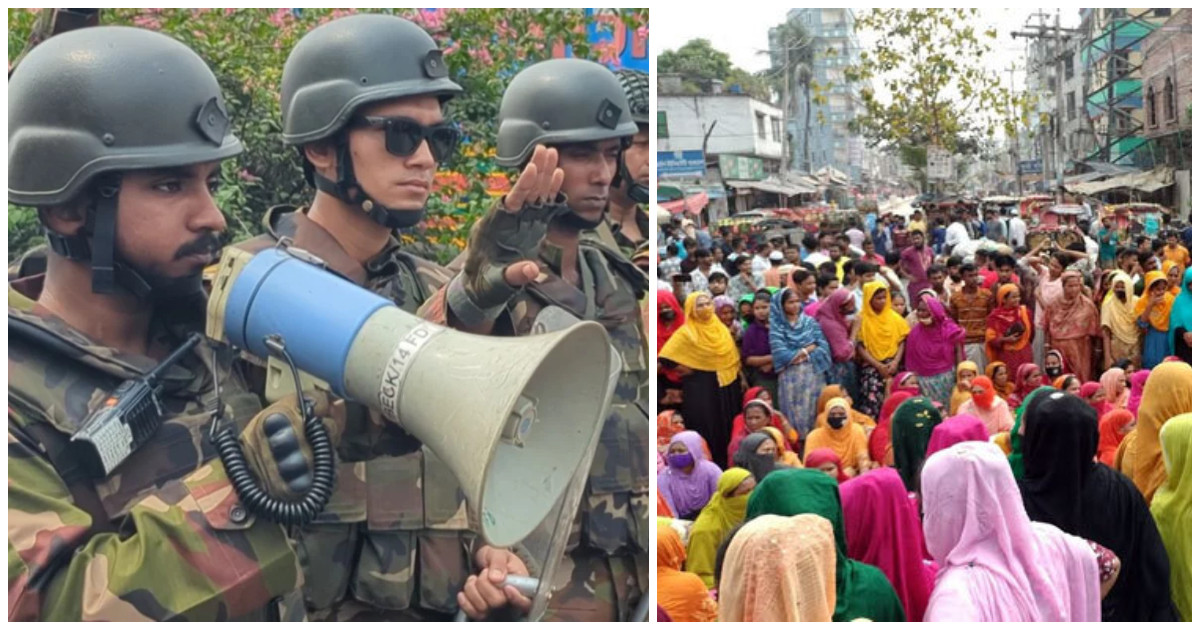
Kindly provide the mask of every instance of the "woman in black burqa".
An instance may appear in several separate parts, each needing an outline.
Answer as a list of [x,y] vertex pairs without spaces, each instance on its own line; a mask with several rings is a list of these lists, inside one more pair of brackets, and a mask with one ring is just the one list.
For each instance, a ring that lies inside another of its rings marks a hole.
[[1114,586],[1102,602],[1102,621],[1178,621],[1179,617],[1170,597],[1170,575],[1168,557],[1155,523],[1142,495],[1130,479],[1105,465],[1094,463],[1099,437],[1096,411],[1084,399],[1062,392],[1046,392],[1033,398],[1025,414],[1024,458],[1026,475],[1018,483],[1030,519],[1055,525],[1065,532],[1091,540],[1113,551],[1121,561],[1120,573]]

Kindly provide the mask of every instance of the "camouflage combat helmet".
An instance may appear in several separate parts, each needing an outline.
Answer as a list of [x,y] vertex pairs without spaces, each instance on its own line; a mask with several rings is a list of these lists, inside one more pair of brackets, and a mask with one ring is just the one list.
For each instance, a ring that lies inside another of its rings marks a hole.
[[449,73],[440,50],[430,35],[418,25],[397,16],[381,14],[360,14],[331,21],[306,34],[290,53],[284,67],[281,83],[281,106],[284,142],[289,145],[300,145],[333,136],[345,126],[355,110],[363,105],[399,97],[431,94],[446,100],[462,91],[461,87],[448,78]]
[[105,26],[77,30],[51,37],[28,53],[9,79],[9,201],[14,204],[43,207],[65,203],[87,193],[93,196],[86,227],[78,235],[46,234],[50,245],[59,255],[93,264],[93,292],[112,293],[118,283],[141,297],[154,288],[147,279],[115,259],[115,218],[121,171],[171,167],[225,159],[243,152],[241,142],[234,136],[217,79],[203,60],[190,48],[166,35],[137,28]]
[[568,58],[542,61],[519,72],[505,90],[500,106],[496,162],[502,166],[519,167],[527,161],[537,144],[554,144],[596,141],[631,137],[639,131],[632,118],[622,85],[614,73],[597,62]]
[[331,21],[305,35],[290,53],[284,67],[281,83],[281,108],[284,144],[298,147],[318,140],[333,139],[337,149],[337,181],[332,180],[316,172],[302,156],[306,178],[318,189],[364,211],[375,221],[390,228],[410,227],[420,220],[424,209],[390,209],[369,196],[357,182],[348,146],[347,127],[356,111],[364,105],[402,97],[432,95],[444,102],[461,92],[462,88],[451,80],[443,55],[430,35],[418,25],[399,17],[385,14],[360,14]]
[[630,108],[631,115],[635,123],[648,125],[649,98],[648,81],[647,73],[632,69],[619,69],[614,72],[620,81]]
[[[648,75],[641,71],[630,69],[619,69],[615,71],[625,93],[633,121],[639,125],[639,131],[642,125],[648,126],[649,95],[648,90]],[[639,204],[646,204],[649,200],[649,188],[637,182],[630,174],[624,159],[618,164],[618,171],[611,185],[616,188],[621,188],[624,182],[624,192],[629,199]]]

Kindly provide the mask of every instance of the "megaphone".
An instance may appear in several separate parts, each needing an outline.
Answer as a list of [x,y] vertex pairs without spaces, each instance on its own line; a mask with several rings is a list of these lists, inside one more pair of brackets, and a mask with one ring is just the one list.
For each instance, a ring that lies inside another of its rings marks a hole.
[[337,396],[366,405],[403,426],[447,464],[466,493],[469,525],[493,546],[510,546],[525,538],[549,513],[593,444],[595,432],[607,414],[612,359],[606,330],[595,322],[581,322],[559,332],[516,338],[487,337],[457,332],[407,314],[387,300],[334,275],[302,251],[276,248],[254,254],[230,249],[221,257],[208,304],[208,336],[265,359],[281,339],[295,367],[326,383]]

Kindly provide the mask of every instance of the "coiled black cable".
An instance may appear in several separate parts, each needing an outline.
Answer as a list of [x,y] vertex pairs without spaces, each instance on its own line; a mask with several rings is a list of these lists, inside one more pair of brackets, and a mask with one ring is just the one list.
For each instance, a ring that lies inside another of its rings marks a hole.
[[313,451],[313,481],[311,486],[300,499],[294,501],[275,498],[266,491],[249,467],[237,437],[227,424],[217,429],[210,435],[222,463],[237,495],[249,512],[285,526],[305,525],[323,511],[333,492],[335,483],[334,450],[327,431],[320,418],[305,411],[304,433]]
[[[298,369],[286,349],[283,338],[272,334],[263,341],[270,352],[286,361],[292,372],[300,410],[304,418],[304,432],[313,453],[313,481],[300,499],[293,501],[273,497],[265,490],[248,464],[238,439],[228,422],[221,422],[223,415],[220,390],[220,379],[216,378],[216,396],[217,400],[209,435],[237,495],[248,512],[284,526],[301,526],[310,522],[324,510],[334,490],[336,477],[334,448],[322,420],[314,415],[312,404],[301,395],[302,385]],[[216,348],[213,348],[213,374],[217,374]]]

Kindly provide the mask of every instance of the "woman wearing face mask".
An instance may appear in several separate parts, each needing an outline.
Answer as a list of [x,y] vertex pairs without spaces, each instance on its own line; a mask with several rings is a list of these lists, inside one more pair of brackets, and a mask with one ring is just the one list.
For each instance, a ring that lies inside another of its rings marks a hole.
[[685,520],[693,520],[715,491],[721,471],[714,463],[704,458],[701,436],[694,431],[684,431],[671,438],[667,453],[668,467],[659,473],[657,483],[658,492],[666,501],[672,513]]
[[783,433],[778,429],[772,426],[766,426],[760,431],[769,435],[776,445],[776,461],[777,465],[793,468],[801,468],[805,466],[800,460],[798,455],[789,449],[791,448],[785,444]]
[[842,463],[846,477],[851,478],[871,468],[868,450],[867,436],[860,425],[849,421],[850,404],[842,398],[834,398],[827,403],[825,411],[828,426],[816,429],[810,435],[805,445],[808,452],[823,448],[832,449]]
[[738,451],[734,454],[733,465],[750,470],[757,481],[761,482],[768,474],[775,470],[781,470],[789,468],[778,463],[777,458],[777,447],[771,436],[763,432],[756,432],[748,435],[741,441]]
[[[815,428],[828,426],[825,409],[831,399],[841,398],[852,404],[851,398],[840,384],[831,384],[822,389],[816,408],[818,412]],[[865,433],[869,436],[876,424],[874,419],[851,407],[849,422],[859,424],[863,428]]]
[[764,387],[770,392],[773,398],[777,397],[778,389],[778,378],[773,366],[770,343],[770,306],[771,300],[769,294],[759,293],[752,298],[752,319],[746,328],[742,339],[741,352],[749,383],[753,387]]
[[855,303],[853,294],[845,288],[839,288],[818,307],[815,318],[828,342],[832,356],[832,365],[828,373],[828,382],[839,385],[848,392],[856,391],[858,387],[858,373],[855,361],[855,348],[852,335],[855,318]]
[[[660,289],[657,293],[658,322],[657,333],[657,351],[661,352],[663,347],[676,331],[684,325],[684,313],[672,291]],[[681,397],[682,383],[682,378],[677,370],[659,366],[658,393],[660,402],[666,405],[668,400],[677,400]]]
[[1061,351],[1053,349],[1046,351],[1044,375],[1047,384],[1053,385],[1053,382],[1064,374],[1068,372],[1067,363],[1065,357]]
[[690,531],[687,546],[687,570],[698,575],[708,588],[713,588],[717,549],[730,531],[744,521],[749,495],[757,483],[750,471],[735,467],[723,472],[717,484],[717,489],[694,523]]
[[903,317],[890,306],[890,293],[884,282],[876,281],[867,284],[864,288],[864,305],[856,337],[858,356],[860,363],[860,391],[862,411],[872,417],[877,416],[886,397],[886,380],[898,373],[903,359],[906,339],[909,333],[909,328]]
[[799,433],[801,441],[812,430],[815,418],[814,405],[825,382],[824,374],[831,367],[829,346],[817,322],[800,311],[800,297],[793,291],[784,288],[773,297],[771,306],[770,339],[774,367],[779,376],[779,401],[782,411]]
[[1007,367],[1010,375],[1015,373],[1021,364],[1033,362],[1032,333],[1032,320],[1028,308],[1020,304],[1020,290],[1015,284],[1005,284],[999,289],[997,298],[998,304],[987,317],[987,327],[985,339],[985,348],[989,361],[1003,361]]
[[1145,333],[1142,355],[1142,368],[1152,370],[1170,353],[1169,327],[1175,298],[1168,290],[1168,281],[1162,271],[1152,271],[1146,275],[1145,283],[1146,289],[1136,305],[1137,324]]
[[1101,305],[1101,331],[1104,354],[1104,365],[1113,365],[1121,361],[1131,361],[1140,359],[1140,346],[1139,329],[1137,324],[1136,299],[1133,293],[1133,283],[1130,277],[1123,272],[1118,272],[1113,275],[1111,286]]
[[1131,412],[1125,409],[1118,408],[1110,410],[1101,417],[1099,425],[1099,440],[1097,452],[1097,459],[1109,467],[1114,467],[1114,458],[1121,443],[1128,434],[1132,432],[1136,425],[1136,418]]
[[715,315],[712,298],[704,293],[692,293],[687,299],[685,306],[685,323],[671,337],[659,352],[660,365],[679,370],[682,376],[683,394],[682,412],[690,426],[704,436],[712,450],[717,465],[724,465],[730,436],[731,422],[741,409],[740,354],[729,330]]
[[951,396],[948,413],[959,413],[959,408],[967,401],[971,399],[971,381],[978,376],[978,368],[975,363],[968,361],[962,361],[955,369],[956,380],[953,392]]
[[974,416],[983,422],[989,436],[1008,431],[1012,428],[1014,421],[1011,410],[1007,402],[997,396],[991,383],[987,377],[977,377],[971,381],[971,399],[961,407],[958,413]]
[[947,316],[941,302],[933,295],[923,292],[916,308],[917,324],[909,333],[905,365],[916,374],[922,395],[948,407],[955,384],[955,362],[963,354],[962,345],[966,331]]

